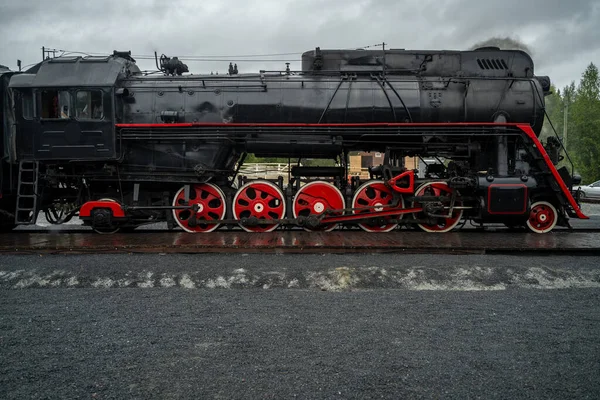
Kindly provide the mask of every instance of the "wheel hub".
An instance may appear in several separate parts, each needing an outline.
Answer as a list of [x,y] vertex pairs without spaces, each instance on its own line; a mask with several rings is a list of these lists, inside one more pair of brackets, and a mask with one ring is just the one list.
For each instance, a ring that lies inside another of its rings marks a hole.
[[99,227],[110,227],[111,223],[111,213],[109,210],[105,209],[98,209],[93,211],[93,225]]
[[265,207],[264,206],[262,203],[257,202],[254,207],[255,212],[259,213],[263,212]]
[[313,209],[315,213],[319,214],[323,212],[325,209],[325,208],[324,204],[320,202],[316,202],[314,205]]

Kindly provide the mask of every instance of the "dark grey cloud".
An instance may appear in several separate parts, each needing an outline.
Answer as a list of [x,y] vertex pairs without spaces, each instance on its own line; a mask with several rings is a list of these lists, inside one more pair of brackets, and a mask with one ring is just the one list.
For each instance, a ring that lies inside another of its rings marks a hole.
[[536,63],[537,72],[554,76],[556,81],[564,84],[571,80],[576,80],[587,64],[600,61],[600,24],[600,2],[596,0],[563,1],[557,0],[506,0],[494,6],[487,3],[468,0],[455,1],[453,6],[461,10],[458,18],[460,24],[449,40],[460,42],[469,42],[474,38],[496,35],[511,36],[527,44]]
[[[27,65],[41,60],[41,46],[78,51],[109,53],[113,50],[130,50],[137,55],[149,55],[155,51],[169,55],[196,55],[298,53],[315,48],[354,48],[386,42],[391,48],[424,49],[469,49],[475,44],[494,37],[508,37],[523,43],[531,50],[538,74],[548,75],[561,87],[578,78],[590,62],[600,63],[600,0],[490,0],[406,0],[281,0],[202,2],[194,0],[109,0],[90,2],[78,0],[22,0],[6,4],[0,5],[0,63],[14,67],[18,57]],[[254,72],[260,69],[284,69],[286,59],[293,59],[292,68],[299,68],[299,54],[277,58],[276,62],[237,60],[241,72]],[[187,62],[192,72],[226,71],[228,62]],[[153,61],[140,59],[139,63],[143,69],[153,68]]]

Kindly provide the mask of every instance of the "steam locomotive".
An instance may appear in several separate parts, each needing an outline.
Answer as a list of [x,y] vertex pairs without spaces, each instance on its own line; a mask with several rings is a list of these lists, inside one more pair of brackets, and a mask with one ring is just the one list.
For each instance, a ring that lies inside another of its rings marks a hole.
[[[579,178],[558,164],[563,149],[559,140],[551,137],[544,145],[538,139],[544,120],[544,98],[550,91],[550,78],[535,76],[533,60],[523,51],[482,48],[473,51],[328,50],[317,48],[302,54],[302,70],[265,71],[241,75],[231,63],[227,75],[190,74],[186,65],[176,57],[156,56],[157,72],[142,72],[130,52],[115,51],[111,56],[49,57],[25,72],[0,71],[3,130],[0,216],[4,230],[36,222],[40,210],[52,224],[62,224],[76,217],[98,233],[111,233],[157,222],[192,233],[239,227],[253,233],[300,227],[309,231],[330,231],[337,228],[360,229],[371,232],[387,232],[405,226],[438,233],[456,230],[468,221],[478,225],[500,223],[541,233],[549,232],[557,225],[567,227],[569,218],[586,218],[571,191]],[[259,157],[285,157],[293,166],[287,176],[274,179],[249,179],[239,173],[249,153]],[[384,156],[381,165],[370,166],[368,180],[349,175],[349,156],[355,152],[381,152]],[[439,158],[423,172],[407,167],[406,159]]]

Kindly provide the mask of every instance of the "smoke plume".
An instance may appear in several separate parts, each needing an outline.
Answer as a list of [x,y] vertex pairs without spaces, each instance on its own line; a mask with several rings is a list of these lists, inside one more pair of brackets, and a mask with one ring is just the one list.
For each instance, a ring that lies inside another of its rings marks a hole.
[[521,50],[526,52],[530,55],[534,55],[532,49],[527,45],[521,41],[517,39],[509,37],[493,37],[477,43],[472,46],[469,50],[473,50],[480,47],[484,47],[491,46],[498,47],[502,50]]

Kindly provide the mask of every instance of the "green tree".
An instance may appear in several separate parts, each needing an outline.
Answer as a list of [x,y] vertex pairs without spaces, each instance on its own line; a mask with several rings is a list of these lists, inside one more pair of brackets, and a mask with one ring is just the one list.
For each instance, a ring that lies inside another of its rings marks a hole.
[[568,136],[570,131],[573,135],[574,124],[570,110],[572,110],[572,107],[576,99],[577,92],[574,80],[570,84],[563,89],[562,102],[561,118],[558,124],[561,126],[560,131],[561,132],[560,136],[565,144],[568,152],[570,148]]
[[589,183],[600,178],[600,79],[598,68],[591,62],[582,75],[580,83],[569,104],[567,117],[569,121],[567,136],[568,150],[575,162],[576,168],[581,175],[584,183]]
[[555,136],[552,126],[556,130],[556,134],[561,138],[563,135],[563,128],[562,124],[564,113],[563,114],[564,104],[560,90],[557,90],[552,84],[551,89],[551,94],[545,97],[546,116],[544,118],[544,124],[539,139],[543,142],[545,142],[549,136]]

